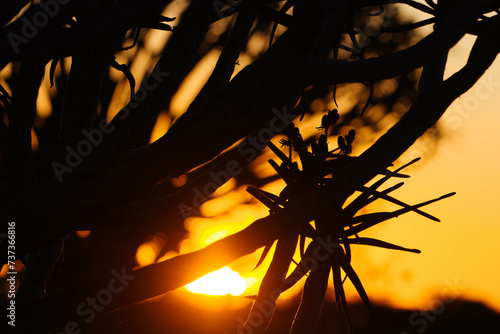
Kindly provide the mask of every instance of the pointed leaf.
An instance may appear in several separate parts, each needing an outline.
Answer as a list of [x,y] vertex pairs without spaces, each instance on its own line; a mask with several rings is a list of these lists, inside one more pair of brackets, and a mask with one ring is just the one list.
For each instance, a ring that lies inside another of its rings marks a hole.
[[341,279],[341,273],[340,266],[336,264],[332,264],[332,270],[334,281],[334,286],[339,288],[336,288],[336,296],[337,304],[339,311],[343,310],[348,324],[349,332],[350,334],[352,331],[352,323],[350,315],[348,309],[345,293],[343,287],[343,283]]
[[347,260],[346,255],[336,250],[334,253],[335,258],[338,262],[356,289],[362,300],[372,315],[373,313],[369,299],[363,286],[357,274],[354,270],[351,265]]
[[[309,269],[309,267],[304,267],[304,262],[301,260],[294,269],[287,277],[285,280],[283,287],[283,292],[289,289],[293,286],[302,278],[306,275]],[[304,259],[310,258],[312,256],[314,248],[316,244],[313,240],[308,246],[304,253]]]
[[[405,184],[403,183],[405,182],[401,182],[391,187],[386,189],[381,192],[383,194],[387,194],[394,191],[398,189]],[[368,205],[374,201],[381,198],[375,195],[370,197],[365,201],[363,207]]]
[[[368,196],[363,196],[367,193],[363,193],[360,195],[352,202],[345,208],[343,210],[343,215],[348,217],[350,216],[350,212],[353,212],[353,214],[358,211],[362,208],[370,204],[377,199],[381,197],[374,195],[372,196],[368,194]],[[394,191],[398,189],[405,184],[403,183],[405,182],[401,182],[393,186],[382,191],[381,193],[386,194],[387,194]]]
[[[351,263],[352,257],[351,251],[349,243],[345,244],[344,243],[346,258],[347,256],[347,261]],[[340,240],[344,240],[347,238],[343,238]]]
[[287,157],[285,153],[284,153],[277,147],[271,142],[270,141],[267,145],[273,152],[276,156],[282,160],[285,164],[291,167],[291,162],[289,158]]
[[[368,193],[363,193],[359,196],[344,209],[345,214],[351,217],[364,206],[363,204],[371,195]],[[389,180],[391,176],[387,176],[375,182],[372,186],[368,188],[375,190],[388,180]],[[407,167],[419,161],[421,158],[417,158],[398,168],[393,172],[397,173]]]
[[335,296],[338,312],[341,313],[342,309],[342,301],[340,295],[340,289],[342,289],[343,288],[341,278],[340,266],[336,264],[332,264],[331,269],[332,267],[332,275],[334,288]]
[[292,181],[288,174],[286,170],[277,164],[274,160],[270,159],[268,161],[271,166],[275,169],[278,174],[287,184],[291,182]]
[[271,193],[258,188],[256,188],[258,192],[260,192],[261,193],[275,202],[279,202],[280,198],[276,195]]
[[438,198],[431,200],[412,206],[408,208],[404,208],[393,212],[383,212],[365,215],[358,216],[353,218],[353,220],[357,220],[362,223],[346,231],[347,235],[352,235],[375,225],[386,220],[397,217],[402,214],[406,213],[420,207],[425,206],[440,200],[447,198],[457,193],[453,192],[442,196]]
[[379,173],[383,175],[385,175],[391,177],[408,178],[410,178],[410,176],[405,174],[402,174],[395,172],[390,171],[386,169],[386,170],[383,171]]
[[383,241],[376,239],[371,238],[367,238],[361,237],[363,238],[347,239],[342,239],[339,243],[350,244],[369,245],[382,248],[404,251],[415,253],[421,253],[421,251],[417,249],[410,249],[400,246]]
[[251,272],[258,268],[263,262],[267,256],[271,248],[273,243],[269,245],[266,245],[261,256],[258,261],[258,262],[255,267],[251,270]]
[[[359,188],[364,192],[368,192],[372,195],[374,195],[378,196],[383,199],[406,208],[410,208],[412,206],[386,194],[384,194],[363,186]],[[425,217],[438,222],[440,221],[439,219],[429,214],[417,209],[411,209],[415,212]]]
[[[253,196],[258,200],[268,207],[269,209],[274,210],[278,209],[279,207],[278,202],[272,199],[265,195],[270,194],[270,193],[265,192],[257,188],[252,186],[248,186],[246,190]],[[275,197],[279,199],[276,195]]]
[[383,221],[394,217],[394,213],[392,212],[377,212],[375,213],[364,214],[362,215],[356,216],[350,219],[350,221],[353,225],[363,223],[378,223]]

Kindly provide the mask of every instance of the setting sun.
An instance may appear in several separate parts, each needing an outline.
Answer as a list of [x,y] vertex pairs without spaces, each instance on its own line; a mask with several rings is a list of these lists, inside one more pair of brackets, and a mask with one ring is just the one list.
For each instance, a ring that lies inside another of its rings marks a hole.
[[196,0],[142,1],[17,0],[0,4],[0,148],[0,259],[0,305],[6,310],[0,333],[51,333],[300,334],[441,334],[500,333],[500,211],[500,0],[344,0]]
[[242,295],[246,288],[246,282],[239,274],[228,267],[225,267],[206,275],[191,283],[184,286],[191,292],[200,294],[217,295],[225,295],[230,294],[234,296]]

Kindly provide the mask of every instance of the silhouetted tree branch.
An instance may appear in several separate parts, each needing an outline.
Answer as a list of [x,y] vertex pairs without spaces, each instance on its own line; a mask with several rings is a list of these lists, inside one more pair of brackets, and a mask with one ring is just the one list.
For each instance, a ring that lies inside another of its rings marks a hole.
[[[498,9],[499,1],[485,0],[452,2],[440,0],[436,6],[409,1],[293,1],[293,15],[287,15],[270,7],[275,1],[222,2],[227,5],[223,11],[210,0],[193,1],[175,27],[152,72],[146,76],[127,104],[108,124],[100,123],[97,113],[108,71],[128,29],[144,27],[171,29],[165,24],[171,19],[159,16],[170,1],[95,1],[94,6],[75,0],[59,6],[56,14],[30,38],[23,37],[23,23],[32,19],[48,1],[34,5],[0,32],[0,68],[14,61],[20,63],[11,101],[2,92],[2,103],[8,115],[8,168],[0,171],[9,181],[0,187],[3,221],[16,221],[18,228],[17,257],[26,262],[26,276],[19,291],[20,317],[24,320],[20,332],[47,332],[83,318],[78,306],[86,298],[107,287],[109,278],[102,276],[100,282],[45,296],[45,287],[60,256],[67,233],[85,229],[120,228],[124,226],[167,225],[178,215],[203,201],[230,178],[240,174],[268,144],[283,162],[274,166],[281,177],[298,172],[287,156],[270,143],[272,137],[256,141],[261,130],[275,127],[286,134],[302,162],[329,156],[311,175],[331,165],[336,167],[326,172],[332,178],[321,179],[287,197],[265,194],[256,190],[269,205],[270,214],[241,231],[200,250],[132,271],[129,267],[125,272],[133,276],[124,293],[116,295],[103,311],[109,311],[167,293],[278,240],[276,251],[255,302],[276,301],[275,290],[283,289],[282,276],[287,272],[297,244],[310,221],[320,221],[326,212],[341,223],[341,232],[318,226],[315,231],[325,237],[341,234],[339,243],[347,244],[371,223],[367,222],[354,226],[344,221],[340,213],[345,202],[355,191],[368,191],[363,186],[379,174],[403,177],[386,169],[439,120],[450,104],[472,87],[492,64],[500,50],[498,39],[500,23],[497,13],[488,19],[482,15]],[[327,142],[328,126],[321,124],[325,132],[309,153],[300,135],[294,134],[289,122],[303,112],[297,107],[304,102],[303,93],[309,86],[379,81],[407,74],[423,67],[418,93],[412,105],[397,123],[359,157],[347,157],[354,137],[339,137],[339,148],[329,151]],[[381,29],[380,33],[408,31],[428,23],[436,23],[434,32],[417,43],[400,51],[365,58],[364,49],[358,60],[350,61],[337,57],[341,41],[345,37],[356,43],[354,22],[360,8],[390,6],[396,2],[434,16],[429,20]],[[226,39],[214,71],[186,112],[174,122],[166,134],[154,143],[143,145],[161,112],[169,108],[170,101],[199,58],[198,52],[212,23],[234,14],[236,18]],[[37,153],[32,152],[31,133],[35,120],[38,91],[48,62],[71,55],[72,62],[61,108],[60,137]],[[309,333],[318,319],[330,270],[339,273],[341,267],[349,275],[343,253],[335,253],[329,260],[310,273],[291,333]],[[235,64],[262,16],[289,26],[263,54],[231,80]],[[89,131],[100,131],[103,140],[75,166],[61,174],[54,167],[54,162],[65,161],[66,147],[80,144]],[[449,50],[470,32],[478,36],[465,66],[447,80],[443,79]],[[220,173],[227,174],[199,199],[191,199],[192,190],[203,187]],[[16,1],[3,12],[0,21],[7,23],[28,2]],[[193,178],[181,188],[173,191],[166,181],[187,173]],[[402,209],[386,215],[388,219],[429,204],[433,200],[414,206],[402,204]],[[270,314],[255,332],[264,333],[271,319]],[[343,291],[336,290],[336,296],[341,299]],[[380,196],[388,198],[389,189]],[[359,292],[359,284],[350,276]],[[325,59],[332,52],[335,59]],[[387,243],[374,243],[389,248]],[[326,218],[320,224],[329,225]]]

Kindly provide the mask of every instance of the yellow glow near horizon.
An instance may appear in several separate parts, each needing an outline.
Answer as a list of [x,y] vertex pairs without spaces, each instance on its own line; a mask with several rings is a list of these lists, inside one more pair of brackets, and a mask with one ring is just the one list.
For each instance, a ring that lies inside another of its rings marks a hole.
[[244,293],[246,289],[246,283],[239,273],[232,270],[228,267],[225,267],[208,274],[185,286],[188,291],[199,294],[216,295],[225,295],[229,294],[234,296],[238,296]]
[[[500,266],[492,254],[500,252],[497,237],[500,233],[497,210],[497,194],[500,184],[497,172],[500,168],[498,129],[500,125],[500,116],[496,111],[500,102],[498,84],[500,80],[500,66],[495,64],[480,83],[456,101],[441,121],[443,136],[434,157],[425,156],[429,143],[416,143],[395,165],[394,169],[418,156],[424,156],[421,162],[405,170],[411,177],[395,196],[408,203],[415,203],[456,190],[456,196],[430,206],[425,210],[443,220],[438,225],[412,213],[392,220],[366,231],[363,235],[423,250],[419,255],[361,246],[352,246],[353,265],[372,301],[397,308],[424,309],[431,303],[441,300],[445,294],[451,293],[450,297],[480,301],[500,312],[500,290],[496,279],[500,274]],[[233,181],[229,182],[200,207],[202,217],[190,217],[184,222],[188,235],[178,246],[178,251],[169,251],[156,261],[160,250],[147,243],[139,248],[137,255],[142,266],[199,250],[218,240],[242,230],[254,221],[269,214],[268,209],[247,193],[244,186]],[[272,258],[274,247],[258,269],[252,270],[260,257],[262,249],[232,262],[231,267],[239,272],[241,276],[227,267],[207,275],[185,287],[192,293],[209,295],[255,295]],[[220,51],[215,50],[205,56],[172,100],[171,115],[178,116],[185,111],[211,73]],[[362,84],[339,87],[337,103],[341,114],[367,98],[361,90]],[[383,132],[397,121],[393,112],[379,122],[380,133],[364,128],[357,129],[358,136],[368,138],[366,143],[356,143],[354,156],[360,154]],[[452,50],[446,77],[463,66],[474,37],[468,36]],[[266,161],[276,157],[268,148],[248,168],[260,178],[272,177],[276,173]],[[298,125],[304,137],[318,134],[316,127],[324,114],[306,115]],[[285,184],[281,179],[263,186],[263,190],[279,195]],[[386,202],[379,200],[365,213],[393,210]],[[360,300],[356,290],[350,282],[346,282],[345,288],[348,301]],[[295,297],[301,290],[304,283],[300,282],[281,296],[280,300]],[[202,295],[186,294],[188,300],[196,300],[204,307],[213,308],[214,302],[207,303]],[[316,103],[315,110],[332,109],[337,106],[331,97],[324,103]],[[405,113],[411,102],[410,98],[398,101],[397,107],[398,113]],[[367,116],[379,115],[384,111],[380,104],[367,109]],[[392,91],[395,83],[389,80],[379,84],[381,89]],[[232,298],[231,305],[247,305],[248,298]],[[171,182],[178,188],[188,181],[185,176]],[[239,282],[241,293],[237,294],[231,288],[235,282]],[[260,51],[247,50],[247,54],[257,55]],[[256,41],[262,44],[262,49],[267,48],[267,41]],[[330,137],[329,141],[333,146],[337,137]],[[245,67],[241,57],[238,69]],[[277,146],[280,137],[272,139]],[[298,261],[300,257],[297,251],[294,258]],[[124,80],[124,90],[129,86]],[[348,133],[345,128],[338,132]]]

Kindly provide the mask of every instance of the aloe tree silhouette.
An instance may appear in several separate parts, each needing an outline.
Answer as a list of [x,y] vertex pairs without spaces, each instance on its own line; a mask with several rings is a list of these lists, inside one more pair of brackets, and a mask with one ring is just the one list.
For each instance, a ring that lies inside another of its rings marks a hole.
[[[126,293],[115,295],[101,311],[106,312],[171,291],[260,248],[279,242],[255,303],[277,300],[279,293],[295,282],[297,275],[283,281],[297,246],[305,259],[325,240],[336,247],[309,275],[291,333],[313,333],[323,299],[327,280],[332,270],[337,300],[347,312],[341,277],[342,270],[352,282],[368,306],[368,297],[350,263],[349,244],[356,243],[416,252],[390,243],[358,236],[365,228],[412,210],[430,219],[437,219],[419,209],[435,200],[415,205],[404,204],[388,194],[399,186],[377,190],[389,177],[406,177],[399,172],[386,169],[439,120],[450,104],[478,81],[500,52],[498,40],[500,2],[492,0],[459,1],[363,0],[314,1],[289,0],[282,4],[272,0],[193,0],[177,22],[161,13],[171,1],[43,0],[35,4],[20,0],[1,4],[0,68],[11,66],[16,74],[8,82],[11,90],[1,87],[0,98],[5,121],[0,123],[2,162],[1,223],[16,222],[16,258],[27,264],[17,296],[18,331],[31,333],[51,331],[83,318],[78,305],[108,286],[107,280],[56,293],[45,293],[67,234],[74,231],[166,224],[203,199],[192,200],[192,189],[206,189],[216,175],[236,176],[268,145],[282,162],[270,162],[288,186],[277,196],[249,186],[249,192],[270,208],[270,214],[241,231],[216,242],[204,249],[132,271],[134,279],[127,283]],[[343,118],[331,111],[324,116],[317,142],[303,139],[291,120],[309,110],[311,98],[333,93],[335,101],[341,84],[366,83],[369,103],[378,99],[393,107],[399,92],[385,99],[374,95],[373,85],[380,80],[395,78],[403,86],[413,85],[405,76],[417,69],[423,69],[412,104],[396,124],[358,157],[350,157],[355,131],[338,138],[338,149],[326,143],[332,127],[362,118],[368,104],[363,100]],[[224,46],[212,74],[194,101],[163,137],[149,145],[147,139],[160,112],[168,108],[171,98],[199,58],[197,51],[206,46],[205,37],[212,23],[234,15],[235,22],[223,37]],[[161,29],[172,33],[150,75],[137,88],[131,72],[114,58],[130,35],[140,42],[140,29]],[[71,67],[68,78],[55,80],[59,108],[49,120],[43,139],[47,145],[33,153],[30,134],[37,117],[37,95],[48,63],[52,80],[60,59],[71,56]],[[107,124],[105,118],[109,66],[124,72],[131,85],[130,102]],[[448,78],[443,79],[449,51],[466,34],[477,36],[466,65]],[[271,46],[232,78],[239,56],[255,31],[267,31]],[[360,208],[379,197],[402,206],[398,211],[355,216]],[[393,9],[400,4],[425,13],[430,17],[418,23],[402,23]],[[396,42],[380,37],[401,34],[406,36],[419,27],[434,24],[434,31],[419,41],[407,40]],[[281,143],[289,146],[288,155],[269,141],[277,128],[289,137]],[[191,171],[188,183],[174,192],[167,181]],[[372,17],[379,17],[377,31],[368,35],[362,29]],[[2,263],[7,263],[7,238],[2,237]],[[345,200],[356,191],[362,192],[355,201],[344,207]],[[272,315],[252,331],[264,333]],[[295,274],[304,276],[308,270],[299,262]],[[203,194],[207,197],[227,180],[222,180]],[[383,177],[369,188],[364,185],[378,175]],[[298,153],[302,169],[292,159],[292,150]],[[305,250],[305,238],[314,240]],[[278,35],[277,24],[287,29]]]

